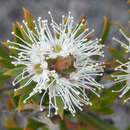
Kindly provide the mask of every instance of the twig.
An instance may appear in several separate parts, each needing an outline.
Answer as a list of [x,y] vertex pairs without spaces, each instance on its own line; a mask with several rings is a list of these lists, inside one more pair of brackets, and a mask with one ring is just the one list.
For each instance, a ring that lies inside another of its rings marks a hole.
[[56,125],[49,119],[51,118],[46,117],[46,113],[44,112],[40,113],[39,114],[37,117],[31,117],[34,119],[38,121],[47,125],[51,128],[56,128]]
[[40,111],[39,107],[40,109],[39,105],[33,104],[27,104],[24,108],[23,110],[31,109],[35,110],[34,111],[30,113],[30,112],[23,111],[19,112],[18,111],[17,109],[9,111],[10,110],[4,110],[0,111],[1,112],[3,113],[16,114],[20,116],[24,119],[29,118],[27,117],[33,118],[33,119],[38,121],[47,125],[51,128],[55,128],[56,126],[51,120],[50,118],[46,117],[46,111],[44,111],[48,109],[48,107],[44,107],[43,111]]

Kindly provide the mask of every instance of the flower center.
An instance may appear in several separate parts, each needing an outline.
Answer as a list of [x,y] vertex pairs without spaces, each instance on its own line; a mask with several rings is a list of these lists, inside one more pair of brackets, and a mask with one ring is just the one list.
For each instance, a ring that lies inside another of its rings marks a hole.
[[42,66],[41,68],[41,64],[36,64],[34,67],[34,69],[36,73],[37,74],[41,74],[43,71]]
[[51,48],[53,48],[53,52],[57,53],[61,51],[62,49],[60,45],[56,44],[56,45]]
[[54,70],[62,77],[70,78],[69,77],[70,73],[74,72],[75,70],[76,72],[76,68],[74,67],[74,63],[75,59],[74,56],[70,55],[66,57],[62,57],[60,56],[55,59],[50,59],[46,62],[48,62],[48,69],[50,70]]

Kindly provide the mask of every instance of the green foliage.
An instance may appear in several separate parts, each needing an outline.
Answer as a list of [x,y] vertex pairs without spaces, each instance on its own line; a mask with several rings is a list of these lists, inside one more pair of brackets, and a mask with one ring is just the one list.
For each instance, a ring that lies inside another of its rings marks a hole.
[[50,130],[47,128],[46,127],[44,124],[37,121],[33,119],[29,118],[27,120],[27,123],[25,127],[24,126],[24,130],[38,130],[38,128],[42,128],[44,130]]
[[4,74],[7,70],[8,69],[3,69],[1,70],[0,71],[0,87],[2,87],[4,83],[9,77],[10,76],[5,76]]
[[80,34],[84,32],[87,26],[87,23],[85,21],[84,23],[75,35],[75,38],[79,36]]
[[1,45],[0,47],[0,57],[5,58],[7,58],[8,60],[9,56],[9,55]]
[[118,27],[130,37],[130,32],[122,25],[117,21],[112,21],[112,24],[116,25]]
[[104,92],[102,93],[100,98],[98,98],[94,95],[91,95],[91,98],[90,98],[92,102],[93,105],[88,107],[91,111],[92,110],[97,113],[102,114],[113,114],[114,112],[110,107],[109,109],[110,105],[112,105],[115,100],[119,94],[120,93],[115,93],[111,91],[118,86],[120,85],[118,84],[116,84],[114,85],[110,88],[108,89],[104,89]]
[[106,47],[109,51],[112,57],[123,62],[124,62],[127,60],[123,57],[125,56],[121,53],[119,53],[121,52],[115,49],[110,47],[111,46],[106,46]]
[[129,127],[125,130],[130,130],[130,125]]
[[13,102],[18,109],[19,102],[19,98],[21,97],[18,96],[14,96],[14,93],[11,93],[10,96],[12,98]]
[[21,128],[8,128],[5,130],[24,130]]
[[91,113],[87,112],[88,113],[79,112],[81,113],[77,114],[79,120],[80,120],[88,124],[93,126],[94,127],[98,129],[96,130],[118,130],[118,129],[111,125],[106,122],[107,121],[102,120],[95,115]]
[[[22,40],[23,38],[22,34],[18,25],[14,24],[13,23],[13,27],[14,37],[14,42],[23,44],[23,41],[21,40],[17,37],[15,35],[19,36]],[[15,45],[16,47],[18,46],[16,45]]]
[[2,42],[2,45],[6,47],[10,53],[12,55],[16,55],[16,51],[8,46],[12,45],[11,44],[9,41],[7,42]]
[[104,18],[104,25],[103,30],[101,35],[101,39],[100,43],[103,44],[104,44],[109,32],[110,28],[110,23],[107,17],[105,15]]
[[[28,99],[26,103],[23,102],[29,95],[32,91],[35,85],[35,83],[33,82],[31,83],[27,86],[21,89],[17,90],[14,94],[14,96],[16,96],[20,95],[20,97],[18,103],[18,111],[21,111],[26,104],[30,103],[34,103],[34,105],[37,101],[38,103],[38,96],[37,98],[38,95],[37,94],[33,96],[29,99]],[[26,79],[20,82],[20,86],[24,85],[29,79],[29,78]]]
[[[27,32],[27,28],[26,30],[25,26],[18,22],[16,22],[19,30],[22,36],[25,41],[31,44],[32,42],[24,32],[25,31],[26,32]],[[24,28],[24,31],[23,30]]]
[[10,69],[15,67],[13,66],[15,65],[11,64],[12,59],[11,61],[11,59],[2,58],[1,56],[0,61],[0,66]]
[[65,123],[63,119],[60,123],[60,130],[67,130],[66,124]]
[[7,70],[4,74],[6,76],[16,76],[21,73],[24,67],[18,67],[11,69]]
[[58,113],[62,120],[63,118],[64,106],[62,99],[58,97],[56,97],[56,98],[58,109],[57,113]]
[[32,14],[27,10],[24,8],[23,7],[25,21],[26,21],[30,30],[32,30],[36,35],[35,25],[33,21],[34,21]]

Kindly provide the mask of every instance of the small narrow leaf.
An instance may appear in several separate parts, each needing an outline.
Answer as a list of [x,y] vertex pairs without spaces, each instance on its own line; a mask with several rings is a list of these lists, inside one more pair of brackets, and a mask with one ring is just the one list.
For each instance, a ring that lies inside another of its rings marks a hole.
[[119,60],[120,61],[125,62],[126,60],[122,54],[123,53],[121,53],[117,50],[113,48],[109,47],[111,46],[106,46],[106,47],[110,52],[110,53],[114,58]]
[[111,125],[106,122],[107,121],[102,120],[95,115],[88,112],[87,113],[79,112],[81,113],[77,114],[78,118],[82,121],[88,124],[93,126],[94,127],[98,129],[96,130],[118,130],[118,129]]
[[[29,85],[16,91],[14,94],[14,96],[16,96],[20,95],[19,101],[18,104],[18,111],[20,112],[26,104],[33,104],[38,103],[38,98],[39,94],[37,94],[33,96],[29,99],[28,99],[26,103],[23,102],[29,95],[33,90],[33,88],[34,88],[36,84],[33,82],[32,81]],[[28,77],[27,79],[25,79],[20,82],[20,86],[24,85],[29,79]]]
[[2,42],[2,46],[3,44],[10,52],[10,53],[15,55],[16,53],[14,49],[10,48],[9,47],[10,43],[8,42]]
[[10,63],[13,61],[10,59],[8,59],[0,57],[0,66],[11,69],[12,67],[13,69],[14,65]]
[[3,69],[1,70],[0,71],[0,87],[2,87],[5,82],[9,77],[9,76],[2,75],[9,69]]
[[[16,35],[20,37],[22,40],[23,38],[19,28],[16,24],[13,24],[13,31],[15,35],[14,36],[14,42],[21,43],[23,43],[20,39],[15,36]],[[17,46],[16,44],[15,46]]]
[[105,91],[101,93],[101,97],[97,99],[97,98],[94,94],[93,96],[92,94],[90,99],[93,105],[92,106],[88,106],[89,109],[97,113],[102,114],[112,114],[113,112],[114,111],[109,108],[112,103],[113,105],[113,103],[120,93],[113,92],[111,91],[115,89],[117,90],[121,88],[121,84],[115,84],[111,87],[103,90]]
[[82,15],[79,21],[78,22],[79,25],[81,23],[84,18],[85,20],[86,14],[82,14]]
[[123,27],[120,23],[116,21],[112,21],[112,24],[115,24],[117,26],[125,33],[129,36],[130,36],[130,32]]
[[35,25],[33,21],[34,21],[34,19],[32,15],[29,11],[24,8],[23,7],[25,21],[26,21],[30,30],[32,30],[36,35],[35,26]]
[[107,17],[105,15],[104,17],[104,25],[103,30],[101,35],[101,39],[100,43],[103,44],[104,44],[105,41],[108,35],[110,28],[110,23]]
[[83,32],[87,27],[87,22],[85,22],[77,32],[75,35],[75,39],[77,37],[82,33],[83,33]]
[[24,67],[19,67],[11,69],[4,73],[5,76],[16,76],[20,73],[21,73]]
[[8,128],[5,130],[24,130],[21,128]]
[[102,107],[102,108],[97,110],[98,113],[103,114],[108,114],[106,115],[110,114],[113,114],[114,112],[111,108],[107,107]]
[[58,113],[62,120],[63,118],[64,106],[62,99],[60,97],[56,97],[56,98],[58,109],[57,113]]
[[4,48],[0,45],[0,57],[7,58],[8,60],[9,56],[9,55]]
[[[27,41],[28,43],[32,43],[32,41],[28,38],[28,36],[24,33],[27,32],[27,29],[21,24],[19,22],[16,22],[22,35],[22,36],[26,42]],[[22,25],[22,28],[21,28]],[[24,31],[26,31],[24,32]],[[24,30],[24,31],[23,30]]]

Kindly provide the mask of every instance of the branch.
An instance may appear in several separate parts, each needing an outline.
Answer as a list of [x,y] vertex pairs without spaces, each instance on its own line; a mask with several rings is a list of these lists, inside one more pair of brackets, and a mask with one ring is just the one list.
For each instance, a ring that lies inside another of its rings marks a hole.
[[50,118],[46,117],[46,113],[44,112],[40,113],[39,113],[37,117],[31,117],[34,119],[40,122],[45,124],[54,129],[55,127],[56,129],[56,124],[53,123]]

